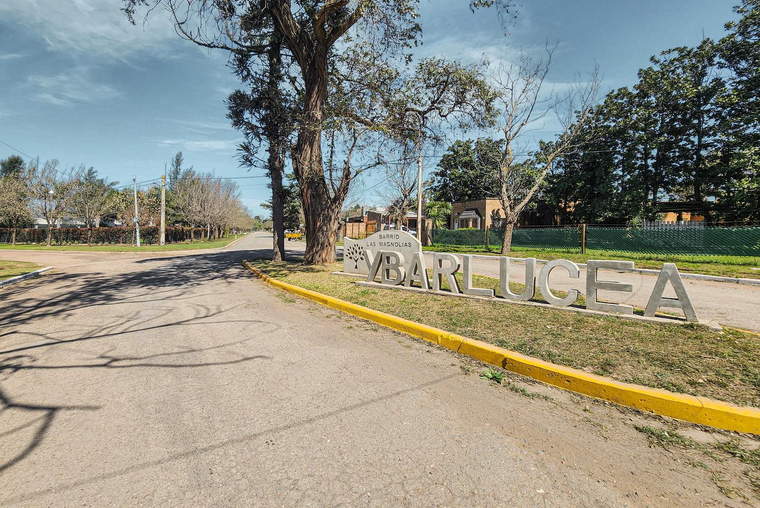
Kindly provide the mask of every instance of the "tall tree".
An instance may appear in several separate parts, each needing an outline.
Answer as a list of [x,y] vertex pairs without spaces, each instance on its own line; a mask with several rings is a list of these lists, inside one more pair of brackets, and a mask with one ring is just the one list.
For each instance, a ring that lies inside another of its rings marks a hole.
[[[204,47],[223,48],[236,53],[247,52],[264,58],[269,46],[261,41],[266,23],[251,22],[267,16],[298,69],[299,104],[298,133],[292,153],[293,169],[300,186],[307,233],[306,263],[330,263],[335,257],[334,247],[340,211],[352,176],[351,165],[344,165],[336,187],[328,181],[323,161],[323,135],[330,92],[329,81],[336,44],[345,40],[349,30],[356,29],[356,34],[387,53],[398,52],[412,43],[419,33],[417,0],[295,0],[275,0],[257,3],[241,0],[219,2],[204,0],[125,0],[125,13],[133,21],[138,6],[163,4],[173,13],[178,33]],[[471,3],[472,8],[495,5],[505,12],[509,9],[509,2],[501,0],[479,0]]]
[[286,158],[289,150],[290,138],[295,130],[296,103],[285,87],[286,65],[283,59],[282,39],[279,32],[272,30],[270,16],[260,16],[256,21],[262,26],[258,29],[267,35],[261,38],[266,47],[264,65],[256,65],[255,60],[258,56],[255,51],[244,51],[236,55],[233,62],[235,72],[248,89],[235,91],[227,98],[228,114],[233,126],[243,132],[247,140],[240,147],[241,163],[250,168],[257,167],[257,155],[261,145],[266,145],[267,155],[265,163],[270,180],[269,185],[272,192],[271,204],[273,227],[273,261],[280,261],[284,259],[285,210],[289,191],[283,184]]
[[[501,69],[495,77],[498,97],[503,113],[500,128],[503,139],[503,146],[498,164],[491,179],[495,186],[494,192],[500,202],[503,215],[504,235],[501,252],[509,253],[511,249],[512,234],[522,212],[531,202],[544,183],[546,177],[558,157],[574,150],[579,146],[579,135],[592,116],[594,102],[599,88],[598,74],[594,72],[589,81],[574,88],[562,97],[542,94],[542,87],[552,65],[553,50],[547,48],[547,59],[536,62],[525,56],[519,64]],[[521,156],[519,151],[524,148],[524,135],[531,126],[550,113],[556,114],[563,131],[553,143],[541,143],[539,150],[527,156]]]
[[183,153],[184,152],[180,151],[175,154],[170,163],[169,169],[168,180],[168,186],[170,191],[173,190],[178,181],[185,170],[186,169],[193,170],[192,165],[189,169],[184,167],[184,158]]
[[731,71],[728,79],[731,93],[725,98],[727,113],[724,117],[724,128],[730,136],[731,144],[731,153],[724,153],[722,159],[731,169],[733,188],[721,196],[722,201],[729,202],[736,215],[730,219],[737,220],[751,219],[760,220],[760,132],[760,0],[743,0],[734,10],[742,16],[739,21],[727,23],[726,28],[730,33],[719,42],[719,48],[722,58],[722,66]]
[[77,190],[81,175],[84,171],[84,167],[76,168],[71,168],[67,170],[59,169],[59,162],[55,160],[48,161],[41,165],[38,159],[30,165],[27,176],[30,195],[31,209],[36,216],[42,218],[46,221],[47,237],[47,247],[52,245],[52,232],[54,225],[59,224],[70,209],[73,196]]
[[31,214],[27,203],[29,199],[29,191],[23,174],[14,171],[8,175],[0,177],[0,220],[6,223],[11,230],[11,244],[15,246],[17,229],[22,225],[32,220]]
[[0,177],[11,176],[17,176],[24,172],[25,168],[25,164],[23,160],[20,156],[15,155],[11,155],[6,159],[0,161]]
[[[393,160],[384,162],[385,178],[386,182],[384,196],[389,202],[388,210],[390,217],[394,222],[397,229],[400,229],[408,213],[412,210],[415,192],[418,187],[418,173],[415,163],[416,158],[414,152],[416,148],[413,143],[402,143],[400,151],[391,152]],[[418,225],[417,232],[421,230]]]
[[452,202],[479,199],[486,197],[494,197],[494,186],[490,181],[500,160],[503,142],[486,138],[479,138],[475,140],[457,140],[451,144],[441,158],[432,176],[430,187],[431,199],[435,201]]
[[93,228],[100,223],[101,217],[111,211],[114,204],[115,182],[106,182],[103,178],[99,178],[97,172],[94,168],[90,168],[82,174],[81,179],[77,184],[76,191],[72,197],[71,202],[71,210],[77,217],[83,220],[88,231],[88,236],[87,238],[88,246],[92,246]]
[[[492,127],[496,112],[493,106],[495,95],[483,75],[481,66],[474,65],[466,67],[459,63],[437,58],[422,59],[415,67],[411,75],[403,79],[398,93],[393,96],[390,108],[393,119],[393,129],[402,139],[413,143],[416,152],[417,174],[417,181],[422,183],[423,165],[423,146],[427,144],[435,146],[441,142],[441,129],[444,123],[449,127],[459,129]],[[417,185],[417,215],[420,221],[422,216],[422,185]]]

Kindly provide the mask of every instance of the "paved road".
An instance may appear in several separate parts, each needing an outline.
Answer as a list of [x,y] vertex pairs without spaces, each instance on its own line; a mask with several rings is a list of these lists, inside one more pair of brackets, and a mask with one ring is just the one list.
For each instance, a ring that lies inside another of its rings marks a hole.
[[690,467],[680,455],[651,447],[632,424],[660,422],[540,385],[524,385],[552,397],[553,401],[528,398],[477,378],[480,367],[451,353],[270,289],[241,269],[241,259],[268,255],[269,238],[250,236],[228,250],[165,257],[87,253],[72,257],[18,253],[17,259],[33,259],[60,267],[58,273],[0,291],[0,504],[7,506],[557,506],[683,506],[736,504],[718,491],[707,471]]

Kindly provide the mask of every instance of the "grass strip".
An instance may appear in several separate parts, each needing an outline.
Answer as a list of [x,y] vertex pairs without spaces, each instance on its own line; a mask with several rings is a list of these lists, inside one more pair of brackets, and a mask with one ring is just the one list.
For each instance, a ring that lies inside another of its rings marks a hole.
[[166,244],[162,246],[158,245],[142,245],[140,248],[133,245],[124,244],[106,245],[96,245],[90,246],[78,244],[70,245],[53,245],[49,247],[45,245],[31,244],[18,244],[14,246],[7,244],[0,244],[0,249],[7,250],[53,251],[101,252],[158,252],[171,251],[198,250],[225,247],[237,239],[233,235],[222,239],[203,242],[199,241],[192,243],[187,242]]
[[[353,278],[331,275],[331,271],[341,270],[342,265],[309,266],[298,263],[276,263],[256,259],[252,264],[269,275],[286,282],[393,315],[483,341],[547,361],[628,382],[691,395],[704,396],[740,405],[760,407],[760,337],[730,329],[716,332],[699,325],[661,324],[621,319],[614,316],[597,316],[483,300],[468,300],[437,295],[369,288],[355,285]],[[475,276],[477,286],[498,288],[498,280]],[[518,292],[521,286],[516,284],[513,290]]]
[[4,280],[10,278],[22,275],[33,271],[42,268],[42,266],[34,263],[17,261],[12,261],[0,260],[0,280]]

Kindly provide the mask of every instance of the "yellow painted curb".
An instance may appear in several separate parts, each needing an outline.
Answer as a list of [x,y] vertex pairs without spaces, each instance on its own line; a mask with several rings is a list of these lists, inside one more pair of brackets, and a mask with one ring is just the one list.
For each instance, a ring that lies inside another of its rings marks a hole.
[[707,398],[684,395],[622,382],[547,362],[477,340],[467,338],[432,327],[407,320],[280,281],[265,274],[244,260],[243,265],[255,275],[273,286],[310,299],[327,306],[425,340],[479,360],[566,390],[613,402],[617,404],[694,423],[731,431],[760,435],[760,410],[749,407],[740,407]]

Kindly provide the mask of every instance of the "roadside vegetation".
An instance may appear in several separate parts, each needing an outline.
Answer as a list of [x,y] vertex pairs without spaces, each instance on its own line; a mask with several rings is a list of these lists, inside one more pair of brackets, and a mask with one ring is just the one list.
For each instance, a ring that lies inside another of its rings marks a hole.
[[[737,278],[751,278],[760,279],[760,257],[742,256],[684,255],[676,255],[589,250],[584,254],[572,250],[556,249],[530,249],[518,247],[513,247],[508,256],[513,257],[527,258],[532,257],[545,260],[566,259],[578,263],[585,263],[590,259],[623,260],[634,261],[636,268],[660,269],[663,263],[676,263],[680,271],[694,273]],[[500,255],[498,247],[487,248],[483,246],[477,247],[450,245],[423,246],[423,250],[465,254]]]
[[10,261],[0,260],[0,280],[3,280],[25,274],[43,267],[34,263],[17,261]]
[[[623,319],[613,316],[596,316],[545,308],[474,299],[470,300],[397,290],[376,289],[354,285],[354,278],[331,275],[330,271],[341,270],[340,265],[309,266],[298,263],[276,263],[256,259],[253,264],[266,273],[281,280],[377,310],[493,344],[534,357],[627,382],[693,395],[704,396],[737,404],[760,407],[760,336],[731,329],[716,332],[700,325],[662,324]],[[477,286],[498,288],[498,280],[474,275]],[[519,284],[512,289],[519,291]]]
[[27,162],[15,155],[0,161],[0,243],[16,244],[77,245],[115,245],[122,249],[122,243],[137,243],[137,225],[140,231],[141,243],[158,245],[160,241],[160,225],[165,218],[165,243],[179,243],[187,240],[216,241],[228,235],[230,231],[247,231],[260,227],[242,204],[240,188],[235,181],[185,167],[182,152],[178,152],[172,162],[166,187],[159,179],[122,186],[100,177],[94,168],[79,167],[63,168],[56,159],[42,163],[36,159]]
[[236,240],[235,236],[231,235],[220,239],[214,240],[191,243],[189,241],[167,244],[162,246],[158,245],[143,245],[139,247],[127,244],[118,244],[96,245],[89,246],[85,244],[55,245],[48,247],[44,245],[34,244],[18,244],[14,246],[9,244],[0,244],[0,250],[49,251],[69,251],[92,252],[155,252],[220,248],[225,247]]

